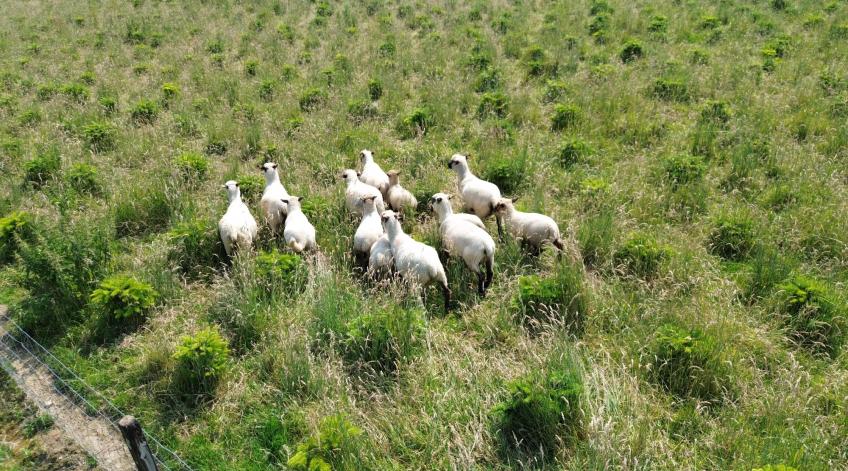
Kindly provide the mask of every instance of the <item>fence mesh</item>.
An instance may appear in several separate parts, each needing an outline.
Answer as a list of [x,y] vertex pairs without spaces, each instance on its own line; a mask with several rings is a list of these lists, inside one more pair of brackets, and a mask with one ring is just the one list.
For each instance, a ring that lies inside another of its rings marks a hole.
[[[106,424],[102,433],[104,437],[100,440],[88,440],[80,444],[90,455],[97,457],[118,457],[128,461],[128,451],[121,438],[118,423],[126,414],[101,393],[92,387],[36,340],[7,315],[0,315],[0,366],[11,376],[20,382],[28,380],[38,380],[39,384],[46,384],[89,418],[100,418]],[[192,467],[154,436],[145,430],[145,436],[159,468],[163,470],[192,471]],[[22,368],[44,377],[38,378],[24,378],[19,374]],[[38,403],[42,409],[49,410],[53,404]],[[92,421],[89,425],[95,426],[99,422]],[[37,397],[33,397],[34,402],[40,402]]]

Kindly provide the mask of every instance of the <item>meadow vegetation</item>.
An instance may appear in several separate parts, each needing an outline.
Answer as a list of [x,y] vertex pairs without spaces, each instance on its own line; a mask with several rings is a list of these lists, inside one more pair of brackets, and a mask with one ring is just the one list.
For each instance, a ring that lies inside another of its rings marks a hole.
[[[140,0],[102,3],[58,1],[4,4],[0,32],[0,299],[24,327],[197,469],[651,469],[843,469],[848,467],[848,293],[848,2],[800,0],[641,0],[423,2],[406,0],[213,2]],[[494,282],[484,298],[460,260],[445,265],[456,306],[445,315],[436,289],[421,302],[399,283],[366,281],[353,270],[352,237],[358,223],[345,212],[339,171],[357,166],[360,149],[372,149],[383,168],[403,171],[403,183],[422,204],[403,226],[416,239],[438,247],[438,228],[425,203],[437,191],[455,192],[456,176],[445,166],[452,153],[469,153],[473,172],[498,184],[520,210],[547,213],[559,223],[567,251],[530,256],[514,239],[498,240]],[[257,220],[264,180],[257,166],[274,160],[289,193],[304,196],[303,209],[316,228],[320,255],[295,256],[261,228],[254,252],[227,260],[215,226],[228,205],[222,182],[236,179]]]

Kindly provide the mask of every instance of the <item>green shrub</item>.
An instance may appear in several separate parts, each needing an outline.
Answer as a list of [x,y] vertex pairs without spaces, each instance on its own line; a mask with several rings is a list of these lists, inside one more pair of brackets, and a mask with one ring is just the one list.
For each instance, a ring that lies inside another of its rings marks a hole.
[[655,275],[661,264],[665,260],[670,257],[669,250],[655,241],[652,237],[644,234],[634,233],[629,236],[627,241],[615,252],[613,258],[617,271],[628,274],[645,278],[649,278]]
[[48,414],[39,414],[39,415],[28,421],[24,424],[22,432],[24,437],[31,438],[43,431],[50,429],[54,423],[54,419]]
[[196,219],[180,223],[168,232],[168,237],[171,243],[171,248],[168,253],[168,260],[176,265],[184,276],[193,279],[208,278],[226,259],[222,244],[215,225],[211,222]]
[[268,102],[272,100],[274,95],[274,91],[276,86],[276,81],[271,79],[267,79],[260,82],[258,94],[261,100]]
[[224,370],[229,360],[229,347],[227,342],[220,334],[216,326],[208,326],[198,331],[192,336],[183,336],[173,356],[177,363],[174,379],[174,385],[177,391],[183,394],[184,398],[196,402],[200,400],[213,389]]
[[497,69],[490,67],[488,67],[477,75],[474,82],[474,90],[479,93],[498,91],[501,85],[501,75]]
[[159,107],[154,101],[143,99],[135,103],[130,112],[132,120],[137,123],[144,124],[152,123],[156,118],[159,112]]
[[108,317],[118,320],[130,320],[143,318],[146,314],[155,304],[158,294],[153,287],[132,277],[121,275],[115,275],[104,280],[99,284],[98,288],[93,291],[90,298],[94,307],[103,310]]
[[836,358],[844,342],[845,332],[848,327],[848,309],[840,298],[823,282],[803,275],[795,275],[778,286],[781,313],[790,338],[802,346],[816,353],[821,353]]
[[254,76],[256,75],[258,71],[259,63],[257,60],[249,60],[245,62],[245,74],[249,76]]
[[513,381],[508,385],[509,397],[494,407],[493,412],[495,426],[503,442],[508,448],[517,449],[531,453],[539,453],[553,457],[561,445],[569,446],[579,438],[582,432],[581,399],[583,392],[582,379],[575,371],[554,372],[543,379],[533,375]]
[[586,158],[595,154],[595,149],[588,143],[579,138],[573,138],[563,142],[560,146],[557,152],[557,161],[563,168],[567,168],[586,159]]
[[569,91],[568,85],[564,82],[557,80],[548,80],[545,86],[545,90],[542,98],[542,102],[547,104],[549,103],[553,103],[566,97]]
[[306,90],[302,93],[299,99],[299,106],[302,111],[307,112],[318,108],[322,104],[323,104],[327,97],[325,92],[319,89],[313,87]]
[[680,398],[693,398],[708,402],[719,402],[728,394],[732,394],[731,376],[723,359],[718,344],[714,338],[696,329],[688,330],[672,324],[664,324],[656,332],[650,347],[650,353],[654,358],[654,362],[649,371],[650,379],[668,392]]
[[99,181],[96,167],[83,163],[76,163],[71,166],[66,174],[65,178],[69,185],[76,191],[80,193],[85,193],[94,195],[101,193],[101,185]]
[[24,111],[18,118],[18,123],[22,126],[30,126],[37,123],[41,121],[42,117],[40,112],[36,109],[32,108]]
[[[249,205],[254,205],[259,202],[260,199],[265,186],[265,180],[261,175],[250,174],[246,175],[238,175],[235,179],[239,184],[239,188],[241,192],[242,199]],[[307,198],[304,202],[309,201]]]
[[722,125],[727,123],[731,119],[732,115],[729,105],[723,101],[708,100],[704,105],[701,110],[699,119],[702,123]]
[[224,52],[225,46],[223,40],[220,38],[216,38],[213,40],[208,42],[206,46],[206,51],[211,54],[220,54]]
[[667,32],[668,26],[668,18],[663,15],[657,15],[652,17],[648,27],[648,31],[654,33],[663,34]]
[[577,105],[571,104],[557,104],[554,108],[554,112],[551,121],[551,128],[556,131],[558,131],[574,127],[582,119],[582,111]]
[[378,108],[373,102],[365,99],[353,99],[348,102],[348,113],[353,119],[357,121],[375,117],[378,113]]
[[739,261],[745,259],[755,246],[754,226],[752,221],[744,215],[722,215],[715,220],[713,229],[708,238],[707,247],[711,253],[724,259],[734,261]]
[[662,78],[655,81],[652,90],[652,95],[662,100],[678,102],[688,102],[691,98],[691,92],[687,83],[680,79],[670,78]]
[[262,283],[271,291],[277,291],[281,289],[290,293],[299,293],[305,285],[306,281],[306,267],[300,256],[294,254],[282,253],[275,249],[269,252],[260,252],[255,259],[256,265],[255,272],[257,280]]
[[106,113],[114,113],[117,109],[117,98],[110,96],[103,96],[98,99],[98,103],[103,109]]
[[381,81],[377,79],[372,79],[368,81],[367,85],[369,98],[375,101],[380,99],[383,94],[383,86]]
[[590,15],[595,16],[605,14],[613,14],[614,10],[607,1],[603,0],[593,0],[590,5]]
[[45,184],[52,179],[59,171],[61,167],[61,158],[57,147],[52,147],[43,150],[34,158],[24,165],[25,175],[25,180],[32,185],[37,187]]
[[116,233],[119,237],[136,236],[163,229],[169,224],[173,211],[168,195],[162,188],[141,186],[134,189],[116,204],[114,209]]
[[183,178],[187,180],[200,180],[206,177],[209,167],[208,159],[202,154],[195,152],[185,152],[175,157],[175,162],[178,169]]
[[720,27],[720,21],[717,17],[710,15],[705,15],[700,18],[699,23],[700,28],[705,29],[714,29]]
[[178,85],[174,83],[167,82],[162,85],[162,98],[165,103],[169,102],[177,98],[181,94],[180,89]]
[[359,451],[362,447],[362,430],[352,424],[342,414],[337,414],[324,419],[320,425],[318,433],[301,442],[286,463],[287,467],[294,471],[329,471],[335,469],[360,469]]
[[643,57],[644,53],[643,46],[639,41],[630,39],[626,42],[622,48],[619,54],[620,60],[624,63],[628,63]]
[[16,211],[0,218],[0,264],[12,261],[14,255],[17,251],[19,239],[29,239],[32,234],[31,218],[29,214],[21,211]]
[[526,155],[518,158],[509,158],[505,157],[499,158],[488,164],[484,173],[484,179],[497,185],[503,194],[515,194],[523,184],[526,171]]
[[87,101],[90,95],[89,89],[85,85],[77,83],[71,83],[66,85],[61,88],[61,92],[65,95],[74,100],[81,103]]
[[109,123],[102,121],[92,121],[81,128],[83,138],[91,150],[100,151],[111,149],[115,145],[116,128]]
[[545,50],[538,45],[532,45],[524,51],[524,67],[526,68],[528,76],[532,77],[555,76],[557,71],[558,65],[550,60]]
[[410,138],[425,135],[428,129],[434,125],[435,121],[432,113],[428,107],[416,107],[402,118],[398,126],[398,130],[404,138]]
[[57,90],[57,86],[47,83],[49,84],[38,84],[36,91],[36,97],[42,101],[46,101],[52,98],[56,94]]
[[344,336],[341,343],[344,358],[352,365],[366,368],[377,373],[389,375],[395,373],[400,365],[418,352],[424,343],[425,334],[424,313],[422,309],[408,309],[396,304],[376,308],[355,318],[347,323]]
[[228,147],[228,143],[223,137],[212,134],[213,135],[208,136],[208,139],[204,149],[206,153],[213,155],[223,155],[227,153]]
[[529,275],[520,277],[518,283],[518,291],[512,301],[512,307],[522,321],[532,327],[549,322],[563,325],[566,329],[575,334],[582,333],[583,322],[588,310],[588,296],[584,286],[583,273],[578,267],[567,264],[562,264],[554,275],[550,276]]
[[674,187],[700,181],[705,173],[707,168],[701,157],[684,154],[670,156],[663,159],[661,164],[664,179]]
[[501,92],[490,92],[482,95],[477,111],[478,118],[483,119],[490,117],[502,118],[506,116],[509,108],[509,101],[507,96]]

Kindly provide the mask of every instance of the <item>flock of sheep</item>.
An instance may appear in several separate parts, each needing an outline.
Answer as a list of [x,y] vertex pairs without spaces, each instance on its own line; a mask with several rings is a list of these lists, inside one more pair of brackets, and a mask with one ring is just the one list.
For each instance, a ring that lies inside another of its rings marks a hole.
[[[353,252],[357,265],[367,269],[370,276],[381,277],[395,273],[420,286],[438,282],[444,294],[445,310],[449,308],[451,294],[444,268],[435,248],[412,239],[399,224],[404,211],[417,206],[416,198],[399,184],[397,171],[384,172],[375,161],[371,151],[363,150],[360,154],[362,166],[361,173],[351,169],[344,170],[339,177],[346,182],[345,202],[347,210],[362,219],[354,236]],[[537,253],[547,241],[561,251],[563,247],[558,226],[552,218],[541,214],[517,211],[513,205],[514,199],[504,198],[496,185],[478,178],[470,171],[467,156],[455,153],[447,164],[458,176],[458,185],[466,213],[453,213],[450,194],[436,193],[429,201],[429,206],[438,218],[443,246],[449,256],[461,258],[469,269],[478,276],[478,292],[483,296],[493,279],[495,243],[481,220],[495,214],[498,231],[502,237],[504,223],[512,235]],[[272,234],[278,234],[281,230],[287,246],[296,253],[317,250],[316,230],[301,210],[302,197],[289,195],[280,180],[276,163],[264,163],[261,168],[267,182],[260,203],[261,212]],[[238,182],[229,180],[224,186],[228,191],[229,207],[217,226],[227,254],[231,258],[236,250],[251,246],[258,231],[258,226],[247,205],[241,200]]]

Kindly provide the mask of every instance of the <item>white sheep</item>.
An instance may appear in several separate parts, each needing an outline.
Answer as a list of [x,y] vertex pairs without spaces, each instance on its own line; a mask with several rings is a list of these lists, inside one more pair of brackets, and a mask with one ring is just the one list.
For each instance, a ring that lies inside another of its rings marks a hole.
[[404,232],[395,212],[388,210],[381,214],[382,224],[388,236],[394,260],[394,266],[397,272],[405,279],[423,287],[433,282],[439,283],[442,288],[445,306],[445,311],[449,310],[451,294],[444,268],[435,249],[423,243],[416,241]]
[[281,200],[287,205],[287,216],[285,222],[285,226],[283,235],[287,245],[296,253],[300,253],[306,250],[313,250],[317,248],[315,227],[308,220],[302,211],[301,204],[303,197],[294,196],[290,196]]
[[218,223],[219,233],[228,257],[232,257],[237,249],[250,248],[256,236],[258,229],[257,223],[251,214],[248,207],[243,202],[241,198],[239,186],[236,181],[230,180],[225,183],[223,187],[227,189],[229,205],[227,210]]
[[440,223],[440,232],[444,249],[452,256],[461,258],[469,269],[478,276],[478,291],[480,295],[484,295],[492,280],[493,276],[495,245],[494,240],[485,230],[474,224],[460,214],[453,214],[449,196],[443,193],[436,193],[430,200],[430,205],[437,215]]
[[376,209],[374,196],[367,196],[362,198],[363,206],[363,216],[354,236],[354,257],[358,266],[362,266],[368,262],[370,253],[372,246],[384,233],[380,216]]
[[384,233],[371,247],[368,265],[368,275],[376,279],[388,277],[394,271],[394,260],[390,243],[387,234]]
[[382,193],[376,188],[360,181],[358,173],[354,170],[350,169],[345,169],[340,176],[346,183],[345,199],[347,208],[351,213],[357,216],[362,216],[363,212],[363,203],[362,198],[369,196],[375,196],[375,206],[380,214],[385,209]]
[[414,195],[400,185],[398,176],[399,172],[396,170],[391,170],[387,173],[389,180],[388,188],[386,192],[386,201],[391,209],[398,212],[406,209],[407,208],[416,208],[418,203]]
[[386,198],[389,185],[389,177],[374,160],[372,151],[365,149],[360,152],[360,159],[362,167],[359,178],[363,183],[370,185],[378,189],[381,193],[384,199]]
[[[495,205],[501,200],[501,193],[498,187],[494,184],[480,179],[471,173],[468,165],[467,156],[459,154],[454,154],[448,164],[448,167],[455,171],[458,177],[458,186],[463,199],[464,207],[466,211],[470,211],[482,219],[486,218],[494,212]],[[503,237],[502,222],[500,216],[496,215],[499,236]]]
[[266,222],[271,230],[272,234],[276,234],[283,227],[286,216],[286,206],[281,200],[288,197],[288,193],[280,181],[276,163],[267,162],[261,166],[265,179],[266,183],[260,202],[260,207],[262,211]]
[[516,210],[513,203],[518,199],[502,198],[495,207],[496,213],[502,217],[510,233],[516,238],[521,240],[523,244],[528,244],[536,254],[540,251],[544,243],[551,242],[561,253],[564,249],[564,245],[560,237],[560,233],[557,223],[551,218],[543,214],[523,212]]

